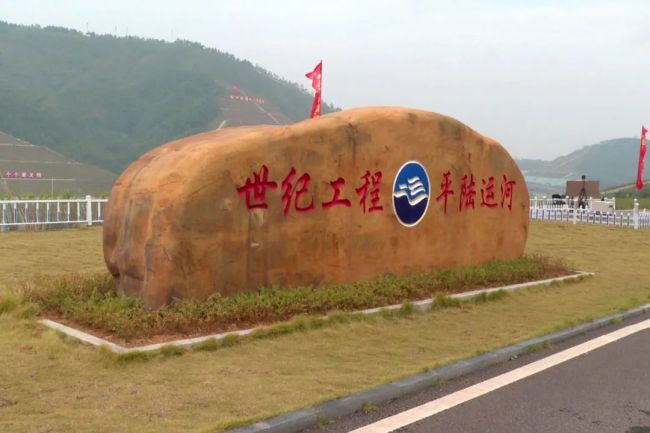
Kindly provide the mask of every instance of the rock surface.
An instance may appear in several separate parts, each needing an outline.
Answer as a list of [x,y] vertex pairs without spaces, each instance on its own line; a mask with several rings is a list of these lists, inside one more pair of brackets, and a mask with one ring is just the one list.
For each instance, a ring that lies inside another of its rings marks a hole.
[[140,297],[152,309],[178,298],[203,300],[213,294],[229,295],[266,286],[318,285],[377,277],[387,273],[406,274],[481,263],[495,259],[510,259],[522,256],[527,238],[529,197],[524,178],[511,157],[499,144],[453,119],[433,113],[401,108],[364,108],[335,113],[288,126],[243,127],[207,132],[165,144],[143,155],[120,176],[111,193],[104,223],[104,256],[119,292]]

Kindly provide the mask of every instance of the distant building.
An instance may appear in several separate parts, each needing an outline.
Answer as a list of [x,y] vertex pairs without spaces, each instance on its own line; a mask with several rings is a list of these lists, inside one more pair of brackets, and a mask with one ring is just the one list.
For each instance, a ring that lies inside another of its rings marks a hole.
[[[575,197],[579,197],[583,186],[583,180],[571,180],[566,182],[566,196],[573,198]],[[586,197],[600,197],[600,190],[599,186],[600,182],[596,180],[584,180],[584,186],[586,193]]]

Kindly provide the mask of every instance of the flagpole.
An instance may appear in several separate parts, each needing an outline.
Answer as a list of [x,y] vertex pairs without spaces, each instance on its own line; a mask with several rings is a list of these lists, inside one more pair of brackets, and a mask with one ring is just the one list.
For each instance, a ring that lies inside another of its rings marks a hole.
[[310,118],[321,116],[322,106],[322,59],[316,66],[313,71],[312,71],[304,75],[312,81],[312,87],[315,91],[314,96],[314,100],[312,104],[312,110],[311,108]]
[[643,177],[644,175],[645,157],[647,148],[646,147],[646,135],[648,131],[643,124],[641,130],[640,145],[638,167],[637,172],[637,176],[634,194],[634,204],[635,208],[638,201],[638,193],[643,189],[644,183]]

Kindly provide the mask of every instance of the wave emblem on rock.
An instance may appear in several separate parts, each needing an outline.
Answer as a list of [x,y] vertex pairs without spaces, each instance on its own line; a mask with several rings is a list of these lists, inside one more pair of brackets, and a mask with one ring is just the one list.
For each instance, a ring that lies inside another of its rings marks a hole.
[[429,202],[429,195],[430,189],[429,178],[425,169],[422,164],[416,161],[409,161],[401,166],[396,175],[393,186],[393,208],[398,221],[405,226],[410,227],[419,223],[426,213]]

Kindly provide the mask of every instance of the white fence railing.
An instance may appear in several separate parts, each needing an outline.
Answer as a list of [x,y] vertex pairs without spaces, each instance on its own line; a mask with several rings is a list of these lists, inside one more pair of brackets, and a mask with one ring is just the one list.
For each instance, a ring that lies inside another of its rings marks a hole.
[[[550,198],[543,196],[545,197],[536,197],[530,198],[530,208],[541,208],[546,209],[550,208],[555,209],[570,208],[574,208],[578,207],[578,199],[569,197]],[[615,198],[587,198],[587,208],[600,211],[606,211],[613,212],[616,208],[616,202]]]
[[530,220],[560,221],[574,223],[607,225],[637,229],[640,228],[650,228],[650,212],[644,210],[639,212],[638,206],[636,202],[633,211],[617,212],[603,212],[586,209],[552,208],[530,208]]
[[106,204],[108,200],[86,196],[85,198],[71,199],[45,199],[23,200],[0,200],[0,231],[21,228],[52,228],[59,226],[84,224],[90,226],[97,223],[102,223]]
[[[0,200],[0,231],[21,228],[43,229],[78,225],[82,224],[90,226],[94,224],[103,223],[104,212],[108,200],[87,196],[79,199],[27,200]],[[618,211],[608,212],[591,209],[576,209],[569,207],[565,204],[561,206],[550,204],[540,200],[557,200],[555,199],[536,199],[531,199],[531,205],[529,215],[531,220],[561,221],[565,222],[608,225],[635,228],[650,228],[650,211],[640,211],[636,201],[632,211]]]

